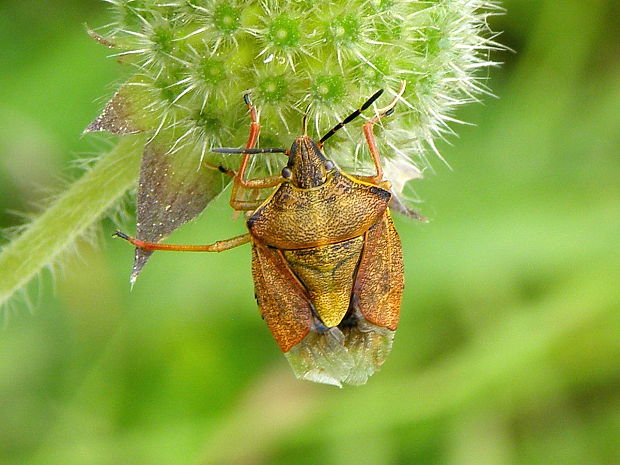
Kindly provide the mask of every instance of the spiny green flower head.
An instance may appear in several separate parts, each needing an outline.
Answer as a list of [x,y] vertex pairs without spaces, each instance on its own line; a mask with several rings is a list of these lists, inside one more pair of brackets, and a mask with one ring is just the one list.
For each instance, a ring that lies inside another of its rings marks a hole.
[[[378,90],[385,89],[384,95],[363,115],[368,118],[394,98],[403,80],[407,87],[393,115],[383,121],[376,133],[387,176],[398,196],[408,181],[422,176],[428,150],[436,152],[434,140],[450,132],[454,107],[473,101],[484,89],[481,70],[490,65],[489,51],[497,47],[486,21],[489,15],[500,12],[496,2],[481,0],[357,0],[339,1],[317,0],[176,0],[105,0],[112,6],[113,23],[91,34],[103,44],[115,49],[118,60],[135,68],[135,75],[124,85],[89,129],[121,133],[144,132],[149,133],[138,194],[138,235],[147,240],[159,240],[198,214],[226,184],[219,173],[199,168],[201,160],[237,168],[240,155],[216,156],[209,151],[214,147],[243,147],[248,134],[249,117],[241,96],[248,91],[259,112],[262,129],[258,147],[288,147],[301,133],[302,115],[308,111],[312,123],[308,134],[316,140]],[[325,154],[345,170],[362,173],[372,164],[360,130],[363,121],[355,121],[325,145]],[[282,167],[281,155],[254,155],[251,175],[260,175]],[[138,262],[134,277],[142,266]]]

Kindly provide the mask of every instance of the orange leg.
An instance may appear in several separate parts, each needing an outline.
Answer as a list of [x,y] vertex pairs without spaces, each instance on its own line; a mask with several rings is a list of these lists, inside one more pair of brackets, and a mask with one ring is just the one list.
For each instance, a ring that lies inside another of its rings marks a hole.
[[266,200],[260,198],[260,189],[256,189],[252,191],[251,190],[249,199],[230,199],[230,204],[237,213],[241,211],[250,211],[255,210]]
[[119,231],[118,231],[112,236],[119,237],[140,248],[146,250],[160,250],[173,251],[196,252],[221,252],[242,245],[251,241],[250,235],[246,234],[229,239],[215,242],[215,243],[207,245],[183,245],[161,244],[142,241],[127,235]]
[[[244,94],[244,101],[249,111],[251,120],[250,127],[250,133],[246,144],[246,148],[249,149],[255,148],[260,132],[260,124],[259,124],[257,111],[249,98],[249,94]],[[244,188],[244,177],[250,158],[250,154],[245,153],[243,156],[239,170],[236,174],[234,180],[233,195],[241,184]]]
[[[239,181],[239,186],[248,189],[263,189],[277,186],[283,182],[284,178],[280,175],[273,175],[260,178]],[[203,166],[204,166],[210,169],[217,170],[236,179],[239,175],[239,173],[221,166],[216,166],[203,162]]]
[[[250,154],[245,153],[243,156],[238,173],[231,170],[222,171],[230,175],[234,173],[233,178],[233,186],[229,203],[233,209],[236,209],[238,198],[238,192],[240,187],[244,187],[245,182],[243,178],[249,162]],[[256,109],[251,102],[248,94],[244,94],[244,101],[249,111],[251,120],[250,131],[246,144],[246,148],[249,149],[255,148],[260,132],[260,125],[258,121],[258,115]]]
[[[265,199],[258,199],[256,195],[253,200],[243,200],[238,197],[238,189],[235,190],[235,186],[239,186],[248,189],[257,190],[274,187],[282,183],[284,179],[281,175],[274,175],[261,178],[246,180],[242,183],[234,184],[229,203],[234,210],[239,210],[243,211],[255,209],[263,203]],[[203,162],[203,164],[206,168],[217,170],[232,177],[236,180],[238,175],[238,173],[233,170],[228,169],[222,166],[216,166]]]
[[406,82],[402,81],[399,92],[388,106],[379,110],[377,115],[363,125],[363,132],[371,154],[376,170],[375,176],[361,177],[360,178],[372,183],[377,184],[381,182],[383,178],[383,169],[380,161],[380,157],[373,131],[373,127],[383,118],[388,116],[393,113],[395,107],[398,101],[404,93]]
[[[234,210],[250,210],[258,206],[263,202],[255,201],[244,201],[239,199],[238,192],[240,188],[251,189],[261,189],[274,187],[282,183],[283,179],[280,175],[254,179],[246,180],[244,178],[251,154],[245,153],[243,157],[238,171],[230,170],[220,166],[216,167],[205,163],[206,167],[219,170],[223,173],[233,177],[233,186],[229,203]],[[251,120],[250,131],[246,145],[246,149],[251,149],[255,148],[260,131],[260,126],[256,109],[252,103],[248,94],[244,94],[244,100],[249,111]]]

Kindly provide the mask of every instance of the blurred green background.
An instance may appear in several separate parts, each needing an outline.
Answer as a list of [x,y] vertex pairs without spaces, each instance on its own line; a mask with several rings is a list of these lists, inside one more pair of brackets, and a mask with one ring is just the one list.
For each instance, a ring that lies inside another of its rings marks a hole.
[[[620,5],[617,0],[505,0],[508,15],[492,19],[494,29],[505,31],[500,41],[517,51],[493,56],[505,65],[490,72],[489,86],[500,98],[484,98],[484,104],[463,108],[457,116],[476,125],[458,128],[461,137],[440,146],[453,171],[435,160],[435,170],[415,186],[430,224],[397,219],[405,254],[407,283],[400,326],[391,357],[365,387],[339,389],[296,381],[258,314],[253,297],[248,246],[217,255],[157,254],[130,293],[128,283],[132,249],[108,237],[115,225],[106,219],[94,245],[80,247],[78,254],[31,285],[30,291],[4,310],[0,339],[0,463],[61,465],[176,464],[399,464],[500,465],[509,464],[620,465]],[[16,212],[32,212],[80,174],[73,161],[105,148],[107,141],[79,135],[122,79],[123,71],[84,31],[83,22],[98,26],[107,22],[104,2],[77,0],[5,0],[0,5],[0,227],[14,227],[23,221]],[[242,220],[233,221],[225,201],[219,201],[198,220],[173,235],[171,242],[204,243],[242,233]]]

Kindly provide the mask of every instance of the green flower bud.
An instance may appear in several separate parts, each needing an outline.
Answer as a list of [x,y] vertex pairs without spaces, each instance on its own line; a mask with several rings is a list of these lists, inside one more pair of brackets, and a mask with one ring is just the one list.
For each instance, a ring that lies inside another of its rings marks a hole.
[[[399,196],[409,180],[421,177],[429,147],[434,151],[434,139],[452,130],[448,127],[454,107],[472,100],[483,87],[477,73],[490,63],[487,54],[493,48],[486,18],[497,10],[495,3],[482,0],[351,0],[346,4],[328,0],[271,0],[267,1],[217,0],[191,0],[176,2],[149,0],[105,0],[112,5],[116,22],[93,35],[99,42],[119,49],[118,56],[135,67],[137,74],[115,97],[89,129],[125,133],[139,130],[150,134],[148,152],[152,165],[158,157],[167,157],[166,166],[175,166],[176,179],[195,179],[189,183],[161,182],[143,169],[138,198],[151,204],[139,205],[138,212],[161,208],[163,198],[196,196],[199,200],[192,208],[197,212],[216,193],[212,186],[201,186],[194,172],[204,158],[219,163],[211,148],[215,146],[242,146],[247,138],[249,122],[242,97],[247,91],[258,108],[262,127],[260,145],[287,147],[299,133],[303,113],[310,114],[310,134],[316,140],[379,89],[386,89],[385,95],[364,113],[367,118],[392,99],[403,80],[408,83],[394,114],[377,128],[377,138],[387,176]],[[329,141],[326,152],[341,168],[362,173],[371,163],[361,135],[361,121],[357,121]],[[176,217],[168,211],[157,215],[159,227],[139,231],[143,239],[158,240],[192,217],[185,210]],[[252,163],[250,176],[269,174],[282,168],[267,155]],[[144,189],[160,189],[160,194],[140,195]],[[195,158],[176,162],[177,156]]]
[[213,14],[213,24],[223,34],[231,35],[240,28],[240,9],[234,7],[227,3],[220,3],[214,7]]

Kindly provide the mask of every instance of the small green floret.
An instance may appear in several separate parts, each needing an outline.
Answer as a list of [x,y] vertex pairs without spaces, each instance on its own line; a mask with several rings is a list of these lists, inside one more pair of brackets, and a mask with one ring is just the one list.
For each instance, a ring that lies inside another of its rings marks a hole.
[[373,66],[360,66],[355,69],[355,76],[370,89],[376,88],[377,89],[385,87],[385,77],[390,75],[391,69],[391,64],[390,60],[384,57],[376,57],[373,61]]
[[361,36],[361,25],[358,17],[352,14],[345,15],[342,15],[333,20],[329,23],[328,36],[336,45],[348,45],[359,41]]
[[160,26],[154,29],[151,37],[152,47],[154,51],[162,53],[167,54],[171,53],[174,47],[174,35],[172,31],[169,27],[165,26]]
[[205,134],[210,135],[214,135],[223,129],[223,124],[221,120],[213,110],[203,109],[205,110],[198,111],[193,115],[193,119],[197,128],[201,129]]
[[270,44],[283,49],[295,47],[299,44],[301,33],[299,29],[299,21],[286,15],[280,15],[272,21],[269,27],[267,38]]
[[200,64],[201,76],[208,85],[216,86],[223,82],[227,77],[226,68],[224,62],[215,58],[204,58]]
[[286,80],[283,76],[271,76],[263,79],[258,86],[258,93],[260,101],[270,104],[276,105],[286,99],[288,95],[288,84]]
[[227,3],[221,3],[215,6],[213,14],[213,24],[218,30],[225,34],[231,35],[237,31],[240,26],[240,11]]
[[317,77],[312,87],[312,94],[315,101],[325,104],[337,104],[341,102],[346,94],[345,89],[345,85],[342,77],[335,75],[322,75]]
[[159,96],[164,103],[169,104],[174,103],[178,95],[178,91],[174,87],[173,83],[167,79],[160,79],[154,83],[154,88],[158,90]]

